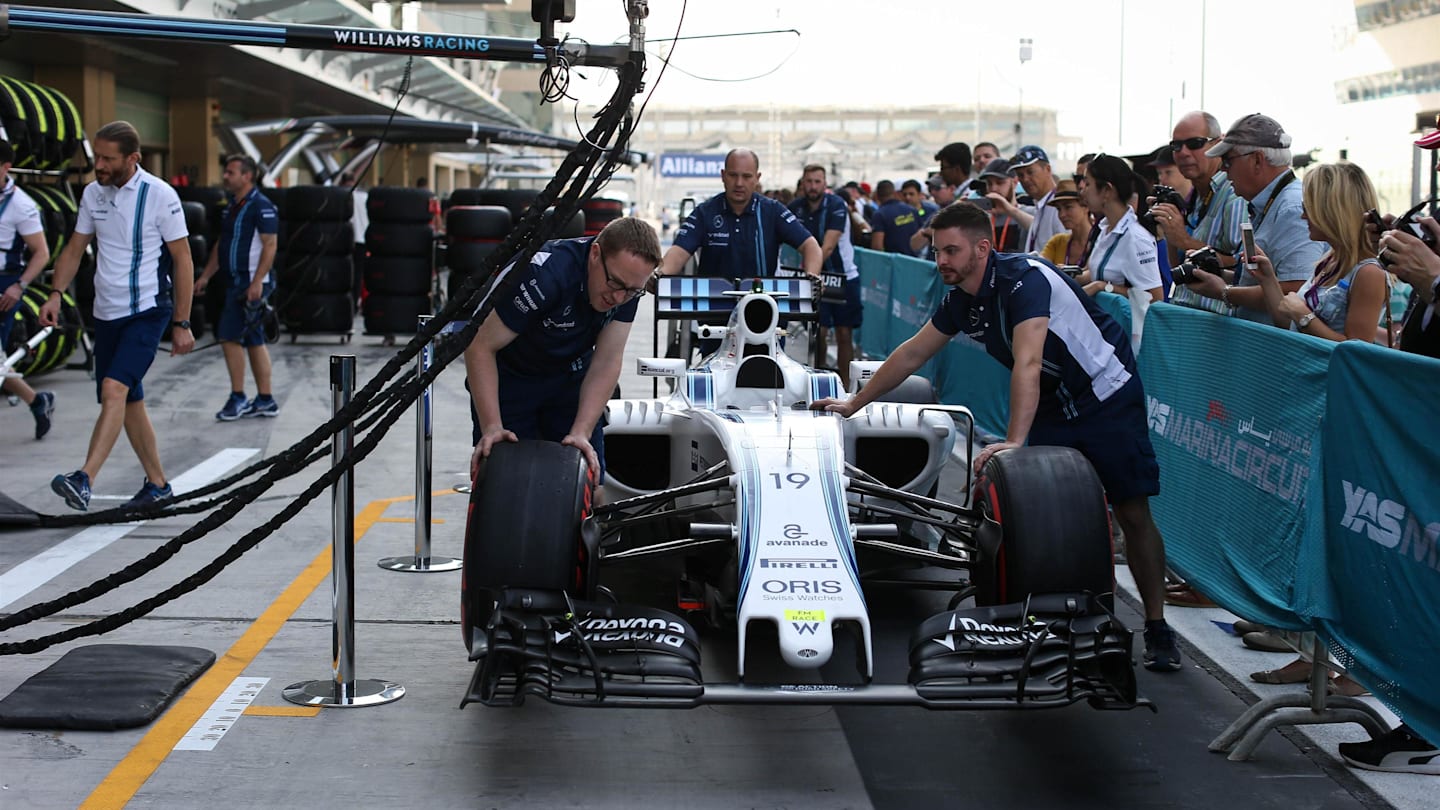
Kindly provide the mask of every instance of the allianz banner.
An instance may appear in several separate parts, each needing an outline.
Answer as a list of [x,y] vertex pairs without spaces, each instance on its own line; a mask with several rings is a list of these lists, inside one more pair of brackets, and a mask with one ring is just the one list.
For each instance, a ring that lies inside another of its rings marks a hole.
[[1324,551],[1310,568],[1299,571],[1302,580],[1324,584],[1324,590],[1313,595],[1313,613],[1337,660],[1429,741],[1440,740],[1440,442],[1439,438],[1440,361],[1376,346],[1347,342],[1335,351],[1330,365],[1329,408],[1325,430]]
[[1161,495],[1150,502],[1172,566],[1212,599],[1238,615],[1283,629],[1309,629],[1297,606],[1296,573],[1306,546],[1318,543],[1319,489],[1321,422],[1326,410],[1326,369],[1334,343],[1184,307],[1156,303],[1148,311],[1139,366],[1147,397],[1148,422],[1161,473]]
[[662,178],[687,178],[700,177],[718,179],[723,170],[725,157],[723,153],[714,154],[698,153],[664,152],[659,157],[659,173]]

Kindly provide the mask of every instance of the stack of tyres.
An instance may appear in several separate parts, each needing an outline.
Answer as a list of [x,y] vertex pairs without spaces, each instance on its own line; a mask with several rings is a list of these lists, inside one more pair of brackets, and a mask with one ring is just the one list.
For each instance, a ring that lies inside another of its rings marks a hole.
[[0,135],[11,143],[15,152],[14,167],[42,171],[58,171],[68,167],[85,138],[80,115],[77,108],[67,96],[51,87],[0,75]]
[[431,223],[431,204],[434,196],[428,189],[405,187],[375,187],[368,192],[367,211],[370,224],[366,232],[367,256],[364,269],[365,294],[362,305],[366,333],[390,336],[415,333],[419,316],[433,314],[435,236]]
[[624,216],[624,203],[618,200],[598,197],[584,202],[582,206],[585,217],[585,235],[592,236],[597,234],[612,221]]
[[[50,257],[45,269],[52,270],[55,262],[74,229],[78,212],[76,192],[71,186],[63,183],[52,183],[30,178],[16,178],[27,180],[24,190],[34,201],[40,214]],[[80,267],[73,283],[73,290],[82,317],[88,326],[92,316],[94,295],[94,267],[92,255],[88,250],[81,258]]]
[[[81,343],[83,325],[76,299],[67,292],[61,298],[58,327],[29,354],[18,363],[15,370],[26,376],[35,376],[61,367]],[[14,320],[8,340],[0,353],[7,356],[19,348],[42,329],[39,319],[39,311],[49,298],[51,289],[41,283],[33,283],[27,287],[16,310],[10,315]]]
[[462,285],[471,276],[484,273],[489,256],[499,248],[512,227],[512,215],[510,210],[502,206],[482,205],[452,205],[446,213],[447,261],[449,272],[447,295],[453,299]]
[[354,268],[353,198],[348,188],[325,186],[297,186],[287,189],[281,204],[283,237],[279,246],[284,264],[277,258],[277,291],[274,298],[283,326],[294,336],[301,334],[340,334],[348,337],[353,327],[354,307],[351,293]]
[[[187,239],[197,279],[202,274],[208,260],[210,251],[219,243],[211,240],[209,224],[209,215],[203,203],[191,200],[181,202],[189,237]],[[196,296],[192,303],[191,313],[192,333],[196,339],[202,338],[207,329],[217,329],[221,302],[228,287],[228,279],[218,275],[210,281],[205,296]]]

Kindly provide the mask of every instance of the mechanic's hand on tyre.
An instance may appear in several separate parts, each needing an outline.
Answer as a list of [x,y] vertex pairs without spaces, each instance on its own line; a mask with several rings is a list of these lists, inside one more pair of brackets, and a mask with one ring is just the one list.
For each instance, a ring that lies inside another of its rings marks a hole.
[[853,414],[855,410],[854,406],[848,401],[831,398],[826,398],[812,402],[809,407],[813,410],[821,410],[837,414],[847,418]]
[[42,327],[58,325],[58,314],[60,307],[60,299],[52,294],[41,307],[38,313],[38,318],[39,322]]
[[509,430],[500,427],[493,430],[485,430],[480,441],[475,447],[472,455],[470,467],[470,476],[472,484],[477,477],[481,459],[489,457],[492,447],[499,441],[518,442],[518,436]]
[[1019,448],[1021,444],[1006,441],[992,444],[984,447],[975,460],[973,466],[976,474],[980,473],[992,455],[1000,451]]
[[575,433],[570,433],[562,439],[561,444],[567,446],[573,447],[581,451],[590,470],[597,476],[601,473],[598,457],[591,444],[588,436]]

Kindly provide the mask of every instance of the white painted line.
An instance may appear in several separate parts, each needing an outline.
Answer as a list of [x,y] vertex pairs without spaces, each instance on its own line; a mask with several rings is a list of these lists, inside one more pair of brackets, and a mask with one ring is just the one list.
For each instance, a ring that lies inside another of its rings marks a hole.
[[[125,524],[90,527],[0,574],[0,607],[7,607],[31,593],[73,566],[144,524],[144,521]],[[179,493],[193,491],[217,479],[259,453],[259,448],[226,448],[198,465],[174,477],[170,484]]]
[[176,744],[173,750],[212,751],[268,682],[269,678],[242,676],[236,678],[194,725]]

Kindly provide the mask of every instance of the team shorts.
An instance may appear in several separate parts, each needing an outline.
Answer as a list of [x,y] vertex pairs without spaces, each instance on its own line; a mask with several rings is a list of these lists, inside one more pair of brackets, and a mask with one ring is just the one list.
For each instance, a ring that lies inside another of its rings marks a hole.
[[94,319],[94,356],[97,403],[100,399],[101,387],[105,379],[112,379],[128,387],[127,402],[138,402],[144,399],[142,380],[153,362],[162,337],[170,323],[172,311],[169,307],[156,307],[135,315],[109,321]]
[[1119,504],[1137,497],[1155,496],[1161,492],[1158,463],[1149,435],[1143,387],[1138,376],[1133,378],[1094,412],[1069,422],[1036,421],[1029,436],[1030,446],[1069,446],[1082,453],[1096,470],[1111,504]]
[[[20,305],[18,301],[15,307],[4,311],[0,311],[0,355],[7,354],[4,350],[14,323],[14,314]],[[20,274],[0,274],[0,293],[13,284],[19,283]]]
[[[514,375],[501,369],[498,376],[501,418],[505,428],[522,440],[542,440],[560,442],[569,432],[578,411],[580,389],[586,372],[579,371],[541,377]],[[605,460],[602,416],[592,431],[590,442],[600,464],[600,482],[604,481]],[[478,445],[481,434],[478,422],[474,417],[472,400],[472,437]]]
[[845,303],[832,303],[821,300],[819,311],[819,325],[827,328],[838,327],[860,328],[863,320],[863,309],[861,299],[861,283],[858,277],[854,279],[846,279],[844,285]]
[[221,312],[216,336],[220,341],[238,343],[245,347],[265,345],[264,322],[263,315],[266,301],[274,290],[274,284],[267,278],[263,285],[262,298],[256,302],[249,302],[246,298],[245,288],[236,289],[233,285],[227,294]]

